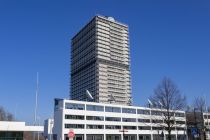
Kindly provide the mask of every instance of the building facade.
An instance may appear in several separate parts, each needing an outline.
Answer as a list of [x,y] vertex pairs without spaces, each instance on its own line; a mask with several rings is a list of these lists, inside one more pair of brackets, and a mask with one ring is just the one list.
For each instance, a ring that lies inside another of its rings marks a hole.
[[[62,99],[55,99],[55,103],[54,118],[55,122],[53,130],[54,137],[57,140],[68,140],[68,134],[70,130],[74,131],[75,135],[74,140],[168,140],[163,137],[167,137],[167,132],[164,128],[165,124],[163,122],[163,111],[159,109],[154,109],[142,107],[128,106],[117,105],[111,104],[95,103],[91,102],[77,101]],[[174,115],[175,121],[172,132],[172,140],[186,140],[186,121],[185,112],[181,111],[177,111]],[[122,133],[124,129],[124,134]]]
[[45,140],[53,140],[53,133],[52,132],[54,124],[54,120],[52,119],[46,119],[44,122],[44,135],[43,133]]
[[210,112],[207,113],[206,111],[205,113],[203,113],[204,124],[206,137],[206,140],[210,140]]
[[71,99],[76,100],[85,101],[89,100],[85,94],[86,90],[90,91],[93,97],[93,102],[110,103],[109,99],[112,94],[116,101],[112,103],[129,105],[132,101],[131,94],[131,87],[130,64],[129,37],[128,32],[128,26],[116,21],[112,17],[96,16],[84,27],[72,38],[71,43],[71,95],[70,93]]
[[196,137],[200,138],[202,140],[210,140],[210,113],[204,112],[206,113],[204,113],[197,111],[194,110],[194,112],[186,112],[186,116],[188,131],[188,136],[189,140],[193,140],[197,138]]

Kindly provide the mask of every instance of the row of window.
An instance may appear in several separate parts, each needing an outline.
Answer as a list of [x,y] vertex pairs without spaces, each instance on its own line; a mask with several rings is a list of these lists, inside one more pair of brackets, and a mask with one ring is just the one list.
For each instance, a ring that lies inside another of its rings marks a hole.
[[210,115],[204,115],[204,119],[210,119]]
[[[149,122],[156,123],[162,123],[164,122],[163,120],[159,120],[157,119],[149,121],[151,120],[149,119],[144,119],[128,118],[122,118],[122,122],[138,122],[136,121],[143,123],[151,123]],[[85,116],[81,115],[65,115],[65,119],[80,120],[85,120]],[[86,116],[86,120],[93,120],[100,121],[104,121],[104,117],[102,116]],[[119,117],[105,117],[105,121],[110,121],[121,122],[121,118]],[[176,121],[176,124],[185,124],[185,121]]]
[[[123,112],[121,113],[136,114],[136,113],[139,114],[150,115],[150,111],[148,110],[136,109],[138,110],[131,108],[125,108],[115,107],[111,107],[105,106],[105,112],[112,112],[119,113]],[[83,104],[67,103],[66,104],[66,109],[84,110],[85,110],[85,105]],[[86,110],[93,111],[99,111],[104,112],[104,106],[94,105],[86,105]],[[163,116],[163,112],[159,111],[151,111],[151,115]],[[183,113],[176,113],[175,116],[178,117],[183,117],[186,115]],[[171,115],[173,115],[172,113]]]
[[78,35],[75,35],[72,39],[72,44],[74,44],[78,43],[79,39],[80,40],[85,36],[92,30],[95,29],[95,22],[90,22],[81,30],[79,30],[81,31],[76,34]]
[[[163,127],[159,127],[143,126],[129,126],[113,125],[93,125],[87,124],[86,127],[86,129],[105,129],[103,128],[108,129],[120,129],[124,128],[122,129],[133,130],[137,130],[138,127],[138,130],[164,130],[164,128]],[[65,124],[65,128],[80,129],[85,129],[85,125],[83,124]],[[185,128],[183,127],[176,127],[171,128],[171,130],[185,130]],[[166,128],[165,129],[166,131]]]
[[70,64],[74,67],[78,67],[78,66],[81,62],[82,60],[80,59],[87,59],[88,57],[92,57],[92,55],[95,56],[95,45],[93,44],[89,46],[86,45],[86,48],[82,50],[79,52],[78,53],[76,56],[75,53],[74,54],[75,56],[72,56],[71,59],[72,63]]

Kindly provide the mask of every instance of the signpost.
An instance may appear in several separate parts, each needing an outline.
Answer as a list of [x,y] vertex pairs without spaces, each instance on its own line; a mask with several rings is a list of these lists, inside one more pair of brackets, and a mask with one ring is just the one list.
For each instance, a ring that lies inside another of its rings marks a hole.
[[70,130],[68,134],[68,138],[69,136],[70,140],[74,140],[73,139],[75,136],[75,134],[73,130]]
[[123,134],[123,140],[124,140],[125,131],[126,132],[128,132],[128,130],[127,130],[123,128],[123,129],[118,132],[122,132]]

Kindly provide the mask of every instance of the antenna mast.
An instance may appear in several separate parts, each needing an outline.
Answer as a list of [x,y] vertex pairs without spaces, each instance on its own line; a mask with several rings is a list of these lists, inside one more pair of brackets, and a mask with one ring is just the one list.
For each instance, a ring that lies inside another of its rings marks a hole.
[[[39,75],[37,71],[37,78],[36,85],[36,89],[35,102],[35,106],[34,119],[34,126],[38,125],[37,124],[37,113],[38,99],[38,89],[39,79]],[[36,135],[34,131],[33,138],[33,140],[37,139],[36,138]],[[38,135],[38,137],[39,137],[39,136]]]
[[37,71],[37,76],[36,87],[36,91],[35,104],[35,108],[34,121],[34,125],[37,125],[37,110],[38,102],[38,98],[39,84],[39,74]]

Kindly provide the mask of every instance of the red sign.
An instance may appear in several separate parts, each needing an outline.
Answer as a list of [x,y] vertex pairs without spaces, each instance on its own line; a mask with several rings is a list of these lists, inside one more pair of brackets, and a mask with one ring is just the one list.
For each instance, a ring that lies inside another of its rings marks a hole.
[[70,138],[74,138],[75,136],[75,134],[73,130],[70,130],[68,134],[69,139]]

